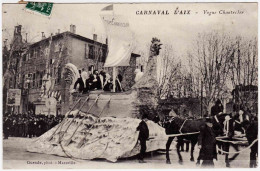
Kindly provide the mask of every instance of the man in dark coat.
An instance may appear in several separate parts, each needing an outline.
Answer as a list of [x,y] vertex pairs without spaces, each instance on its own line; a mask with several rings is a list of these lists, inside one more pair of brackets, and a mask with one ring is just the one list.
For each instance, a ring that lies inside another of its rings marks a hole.
[[157,113],[156,116],[153,118],[153,122],[158,123],[159,123],[160,119],[160,118]]
[[34,134],[34,128],[35,130],[34,121],[31,117],[28,122],[28,132],[29,138],[32,138]]
[[202,125],[200,128],[200,134],[198,138],[198,146],[200,150],[200,154],[199,155],[201,160],[203,160],[202,165],[202,166],[206,167],[210,166],[214,166],[213,158],[217,159],[216,144],[216,135],[214,132],[213,128],[212,119],[208,117],[206,120],[205,125]]
[[[246,131],[246,136],[249,144],[252,144],[258,137],[258,121],[252,120],[253,121],[245,120],[242,124]],[[250,159],[250,168],[256,168],[257,166],[257,160],[256,156],[258,156],[258,141],[251,146]]]
[[10,129],[12,123],[11,122],[11,121],[8,116],[4,118],[3,128],[4,138],[4,139],[8,139],[10,132],[11,127]]
[[28,135],[28,125],[29,123],[27,117],[24,121],[24,135],[22,136],[27,137]]
[[118,74],[118,76],[116,78],[116,92],[122,92],[123,90],[121,82],[122,82],[123,78],[124,77],[120,74]]
[[148,140],[149,136],[149,131],[148,127],[146,123],[148,121],[147,116],[145,113],[142,118],[142,121],[140,122],[138,128],[137,126],[137,131],[139,131],[139,135],[138,139],[140,142],[141,147],[139,155],[139,163],[145,163],[144,159],[143,161],[145,155],[146,147],[146,141]]
[[79,90],[79,92],[83,92],[84,88],[84,84],[83,80],[81,76],[81,72],[79,69],[79,72],[80,76],[74,84],[74,88],[75,90],[78,84],[79,84],[78,92]]
[[98,71],[96,70],[95,69],[93,76],[94,76],[93,85],[94,86],[94,90],[97,89],[97,90],[102,89],[101,81],[99,75]]
[[221,112],[223,112],[223,106],[220,100],[218,99],[215,103],[215,104],[211,109],[211,115],[214,116],[220,113]]

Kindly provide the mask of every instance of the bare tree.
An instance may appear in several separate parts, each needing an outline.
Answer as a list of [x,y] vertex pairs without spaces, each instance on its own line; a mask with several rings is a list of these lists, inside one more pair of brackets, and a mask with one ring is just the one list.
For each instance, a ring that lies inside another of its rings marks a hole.
[[[209,111],[211,106],[216,99],[224,96],[228,93],[226,82],[228,78],[230,69],[231,67],[230,62],[233,57],[234,53],[234,43],[230,37],[226,35],[215,32],[207,33],[200,34],[199,33],[194,43],[194,47],[193,51],[188,56],[193,59],[193,71],[197,78],[196,79],[199,86],[199,82],[203,82],[202,83],[204,94],[204,102],[203,102],[205,106]],[[198,74],[200,77],[198,82]]]
[[160,99],[165,98],[169,98],[176,90],[175,88],[177,84],[182,85],[178,82],[180,82],[181,76],[181,64],[176,58],[176,56],[174,56],[174,52],[172,46],[170,45],[165,44],[160,56],[160,63],[157,65],[159,65],[158,80],[159,84],[158,91],[158,98]]
[[258,76],[258,48],[257,39],[249,40],[244,38],[238,37],[236,37],[236,41],[234,55],[232,57],[231,62],[231,70],[230,79],[232,83],[232,85],[235,90],[233,93],[234,97],[234,102],[239,104],[243,106],[247,106],[249,109],[256,105],[257,101],[257,93],[255,93],[258,80],[257,78]]

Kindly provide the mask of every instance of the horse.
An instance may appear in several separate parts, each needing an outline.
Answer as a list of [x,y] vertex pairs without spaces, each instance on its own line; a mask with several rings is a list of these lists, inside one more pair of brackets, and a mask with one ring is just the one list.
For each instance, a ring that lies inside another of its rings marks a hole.
[[257,166],[256,158],[258,151],[258,145],[257,141],[258,135],[258,121],[257,119],[253,119],[251,120],[244,120],[241,125],[245,129],[246,137],[248,141],[248,142],[250,146],[253,142],[254,144],[249,148],[251,148],[250,155],[250,162],[249,167],[252,168],[256,168]]
[[[191,144],[191,150],[190,154],[191,156],[190,160],[194,162],[194,158],[193,151],[194,153],[194,148],[198,141],[199,131],[200,127],[206,122],[202,119],[194,120],[181,119],[183,118],[177,117],[173,117],[169,122],[165,124],[165,128],[166,134],[176,134],[195,133],[193,134],[192,134],[177,136],[177,146],[176,146],[179,159],[179,163],[182,164],[183,160],[181,155],[180,152],[180,146],[183,142],[183,139],[190,140]],[[213,129],[216,130],[217,135],[221,135],[223,132],[223,124],[222,124],[225,120],[226,115],[230,116],[230,114],[220,114],[222,115],[217,115],[211,119],[213,119]],[[172,142],[175,137],[171,136],[172,137],[169,137],[167,142],[166,145],[166,162],[167,164],[171,164],[170,158],[169,155],[169,149]],[[200,158],[198,156],[198,163]],[[231,128],[231,123],[229,123],[229,124]]]

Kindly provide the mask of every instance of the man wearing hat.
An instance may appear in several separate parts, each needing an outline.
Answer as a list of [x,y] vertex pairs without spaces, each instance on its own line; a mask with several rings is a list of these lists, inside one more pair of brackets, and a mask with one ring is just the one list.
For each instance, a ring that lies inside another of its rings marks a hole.
[[211,109],[211,116],[214,116],[222,112],[223,112],[223,106],[220,100],[218,98],[216,102],[215,103],[215,104]]
[[138,128],[137,126],[137,131],[139,131],[139,135],[138,139],[140,142],[141,147],[139,155],[139,163],[145,163],[144,158],[145,153],[146,149],[146,141],[148,140],[149,136],[149,131],[148,127],[146,123],[148,121],[147,116],[147,114],[144,114],[142,117],[142,121],[140,122]]
[[203,159],[202,166],[206,167],[210,166],[214,166],[213,158],[217,159],[216,146],[216,134],[215,134],[213,129],[212,118],[208,117],[206,117],[205,120],[205,124],[200,127],[200,134],[198,138],[198,147],[200,150],[200,152],[199,157],[202,161]]

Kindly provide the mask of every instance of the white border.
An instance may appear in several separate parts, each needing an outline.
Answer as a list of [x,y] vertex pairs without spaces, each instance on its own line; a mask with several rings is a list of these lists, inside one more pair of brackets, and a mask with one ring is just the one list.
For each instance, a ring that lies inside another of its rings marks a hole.
[[[65,3],[112,3],[110,2],[119,3],[153,3],[155,2],[160,3],[171,2],[175,3],[176,2],[184,2],[186,3],[191,2],[206,3],[221,2],[225,3],[230,2],[259,2],[259,0],[209,0],[174,0],[176,1],[170,0],[162,0],[164,1],[156,0],[120,0],[122,1],[114,0],[107,0],[109,1],[103,0],[94,1],[92,0],[30,0],[29,1],[40,2],[44,2]],[[0,143],[1,147],[0,153],[2,157],[0,161],[0,169],[4,168],[3,167],[3,148],[2,139],[1,139]],[[0,4],[7,3],[16,3],[19,1],[17,0],[2,0]],[[1,88],[0,94],[1,98],[0,99],[1,104],[0,107],[1,115],[2,113],[2,90]],[[2,29],[2,5],[0,11],[0,15],[1,29]],[[0,121],[1,129],[0,134],[1,138],[3,137],[2,134],[2,115]],[[226,169],[220,169],[224,171],[229,171],[234,170],[234,168],[224,168]],[[245,169],[235,168],[235,169],[244,170],[255,170],[258,168],[254,169],[249,169],[251,168]],[[1,35],[0,47],[2,47],[2,31],[1,31],[0,35]],[[149,171],[148,170],[150,169],[134,169],[138,171],[143,170]],[[258,18],[258,34],[259,34],[259,16]],[[2,79],[0,79],[0,87],[2,87]],[[2,49],[0,52],[1,60],[2,58]],[[2,68],[1,67],[0,73],[2,77]],[[258,60],[258,66],[260,63],[259,58]],[[258,42],[258,50],[259,48],[259,40]],[[2,59],[0,62],[2,67],[2,61]],[[258,105],[260,101],[258,97]],[[48,169],[50,170],[57,171],[53,169],[52,169]],[[199,169],[197,168],[192,168],[197,170]],[[209,169],[202,169],[205,170],[211,170]],[[259,10],[259,4],[258,6],[258,12]],[[258,75],[258,79],[259,81],[259,73]],[[258,81],[258,87],[260,85]],[[259,164],[259,158],[258,160],[258,166]],[[215,170],[219,170],[217,167]],[[24,169],[18,169],[21,170],[26,170]],[[94,169],[88,169],[91,170],[96,170]],[[101,169],[104,170],[109,170],[107,169]],[[119,170],[124,170],[122,169],[116,169]],[[258,40],[260,39],[258,35]],[[177,169],[173,167],[172,169]],[[13,170],[17,170],[15,169],[10,169]],[[258,107],[259,109],[259,104]],[[258,129],[259,131],[259,126]],[[42,170],[44,169],[39,169]]]

